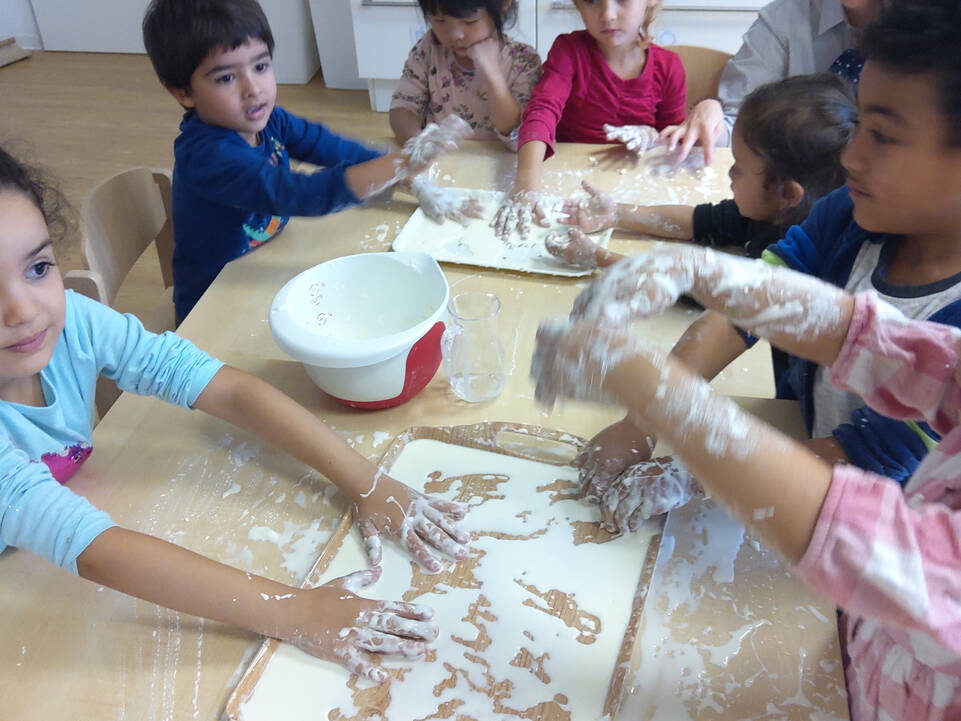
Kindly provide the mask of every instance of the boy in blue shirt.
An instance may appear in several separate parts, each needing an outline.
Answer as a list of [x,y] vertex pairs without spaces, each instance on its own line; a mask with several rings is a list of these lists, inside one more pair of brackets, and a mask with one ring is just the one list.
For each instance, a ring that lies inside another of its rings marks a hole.
[[[159,80],[186,110],[176,142],[173,181],[174,260],[174,298],[177,321],[182,321],[226,263],[276,236],[292,215],[320,215],[340,210],[423,171],[440,151],[449,150],[467,125],[455,117],[447,124],[429,127],[398,152],[385,155],[334,134],[321,125],[299,118],[276,106],[276,82],[272,65],[274,40],[266,17],[256,0],[152,0],[143,20],[144,43]],[[289,165],[290,157],[323,167],[314,173],[293,172]]]
[[[859,84],[859,125],[842,158],[848,184],[822,199],[803,223],[789,229],[783,239],[763,252],[762,260],[815,276],[853,293],[871,290],[909,317],[961,327],[961,64],[956,35],[957,0],[900,0],[885,7],[876,23],[865,30],[860,49],[866,60]],[[798,398],[810,438],[806,444],[826,461],[846,463],[904,482],[939,438],[926,424],[891,420],[869,409],[860,397],[832,388],[819,365],[792,356],[787,371],[777,382],[778,398]],[[618,507],[618,496],[630,495],[627,488],[639,478],[656,439],[634,415],[625,418],[594,437],[582,462],[582,488],[606,508]],[[753,340],[716,312],[708,312],[695,322],[671,351],[704,378],[712,378],[743,352]],[[617,515],[622,519],[631,510],[622,507]]]

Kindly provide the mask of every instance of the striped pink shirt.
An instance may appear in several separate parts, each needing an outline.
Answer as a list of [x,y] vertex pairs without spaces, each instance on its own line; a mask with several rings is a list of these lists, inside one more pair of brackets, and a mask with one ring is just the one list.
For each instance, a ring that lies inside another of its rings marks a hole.
[[860,395],[874,410],[897,419],[926,421],[943,436],[902,490],[895,482],[850,466],[836,466],[810,545],[795,571],[818,591],[831,598],[843,611],[841,626],[849,658],[846,671],[852,719],[923,721],[938,719],[961,719],[961,427],[961,391],[956,374],[961,375],[961,329],[908,319],[871,293],[858,294],[848,335],[830,374],[832,384]]

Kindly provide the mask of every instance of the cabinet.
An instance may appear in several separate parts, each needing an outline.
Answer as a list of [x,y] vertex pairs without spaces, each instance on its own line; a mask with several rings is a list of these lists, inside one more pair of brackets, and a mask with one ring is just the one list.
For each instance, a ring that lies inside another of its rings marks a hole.
[[[86,0],[82,2],[64,2],[60,0],[31,0],[44,49],[51,50],[127,53],[144,53],[141,24],[149,0],[128,0],[124,2],[113,0]],[[319,69],[319,59],[309,10],[304,0],[260,0],[275,39],[274,68],[279,83],[307,83]]]
[[[410,48],[428,28],[415,0],[350,0],[359,76],[367,79],[372,109],[388,111],[390,98]],[[662,45],[683,44],[711,47],[733,53],[739,48],[743,34],[754,20],[764,2],[760,0],[665,0],[652,26],[655,41]],[[583,28],[580,16],[571,0],[518,0],[517,23],[507,30],[512,36],[535,47],[544,59],[557,35]]]

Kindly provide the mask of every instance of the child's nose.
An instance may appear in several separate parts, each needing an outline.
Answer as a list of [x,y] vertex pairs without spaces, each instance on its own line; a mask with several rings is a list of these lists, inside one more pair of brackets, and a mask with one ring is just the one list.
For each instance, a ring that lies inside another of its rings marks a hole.
[[0,312],[3,324],[7,327],[14,327],[28,323],[34,319],[38,312],[38,306],[30,294],[21,289],[7,288],[0,299]]

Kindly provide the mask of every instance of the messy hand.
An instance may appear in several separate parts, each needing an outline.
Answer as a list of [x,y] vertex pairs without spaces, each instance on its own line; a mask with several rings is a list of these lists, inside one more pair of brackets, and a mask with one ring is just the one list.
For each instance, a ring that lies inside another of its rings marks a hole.
[[472,132],[469,124],[457,115],[448,115],[438,123],[430,123],[416,136],[407,140],[401,151],[401,155],[405,160],[405,165],[399,171],[397,180],[403,180],[415,176],[427,169],[440,154],[456,150],[457,140],[469,136]]
[[619,219],[618,205],[611,196],[598,189],[585,180],[581,185],[590,197],[586,199],[570,198],[564,201],[562,208],[562,216],[558,219],[561,223],[576,226],[588,234],[615,227]]
[[684,246],[674,246],[669,249],[658,250],[633,256],[620,261],[593,282],[577,296],[571,313],[572,317],[594,319],[603,317],[616,323],[622,323],[659,314],[674,304],[681,295],[690,291],[694,284],[698,262],[702,254],[700,249]]
[[660,132],[659,141],[667,144],[670,151],[680,147],[675,162],[683,162],[696,142],[702,143],[706,163],[710,164],[716,144],[727,141],[728,131],[721,103],[714,99],[705,99],[696,104],[682,124],[669,126]]
[[628,468],[640,462],[650,459],[655,443],[654,437],[642,431],[638,426],[638,421],[633,421],[629,416],[604,429],[594,436],[574,460],[574,466],[578,468],[581,494],[590,502],[598,504],[610,486]]
[[505,242],[516,229],[523,241],[528,238],[532,221],[542,227],[550,227],[547,217],[547,210],[544,204],[543,197],[535,191],[514,191],[508,196],[491,223],[496,235]]
[[466,508],[461,504],[432,498],[416,491],[378,469],[370,489],[354,499],[354,518],[364,538],[365,549],[371,564],[375,566],[381,562],[382,556],[381,534],[385,534],[397,540],[426,571],[436,574],[443,568],[435,553],[439,551],[457,560],[465,559],[469,552],[467,545],[470,535],[456,523],[466,516]]
[[293,630],[280,635],[307,653],[339,663],[355,673],[375,683],[385,683],[389,678],[387,671],[375,663],[375,654],[398,654],[411,660],[424,657],[427,644],[435,640],[439,633],[438,626],[428,622],[433,616],[433,609],[423,605],[392,601],[377,601],[356,596],[354,592],[379,580],[382,569],[377,567],[360,571],[331,581],[322,586],[293,594],[282,602],[289,603],[289,609],[283,616]]
[[703,495],[700,487],[687,470],[680,462],[668,456],[638,463],[623,472],[605,492],[599,504],[603,528],[613,533],[635,532],[643,521],[684,505],[696,495]]
[[538,328],[530,375],[535,382],[535,398],[550,409],[559,397],[613,404],[619,403],[618,397],[604,386],[607,374],[625,360],[637,355],[662,356],[660,352],[638,339],[629,337],[621,327],[598,321],[543,321]]
[[572,226],[567,233],[553,232],[549,234],[545,240],[545,246],[549,253],[571,267],[576,268],[591,269],[597,267],[596,252],[598,245],[594,242],[578,228]]
[[412,179],[410,185],[411,192],[418,200],[421,208],[427,216],[436,222],[441,223],[447,218],[466,226],[470,218],[480,218],[483,212],[483,206],[477,198],[465,194],[461,191],[436,185],[421,175]]
[[628,150],[639,156],[656,144],[660,135],[654,127],[646,125],[635,125],[617,126],[607,124],[603,126],[607,141],[623,143]]

